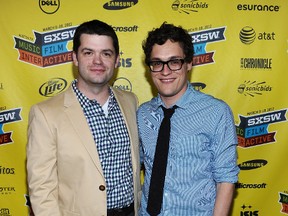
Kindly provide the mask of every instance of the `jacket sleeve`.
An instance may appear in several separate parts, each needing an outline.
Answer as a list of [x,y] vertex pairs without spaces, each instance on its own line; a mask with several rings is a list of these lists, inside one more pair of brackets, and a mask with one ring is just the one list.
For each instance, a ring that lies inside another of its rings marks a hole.
[[48,216],[46,215],[60,216],[58,201],[58,186],[56,152],[56,139],[48,123],[48,119],[45,117],[45,113],[40,108],[38,105],[34,105],[30,110],[28,128],[27,158],[27,172],[28,178],[29,194],[33,211],[37,216]]

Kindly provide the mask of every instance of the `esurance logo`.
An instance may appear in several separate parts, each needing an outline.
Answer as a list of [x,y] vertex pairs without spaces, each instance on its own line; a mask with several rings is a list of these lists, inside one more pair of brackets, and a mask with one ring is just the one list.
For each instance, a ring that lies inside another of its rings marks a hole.
[[264,82],[266,81],[261,82],[251,81],[246,81],[238,87],[238,93],[243,94],[245,96],[249,95],[249,96],[253,97],[257,95],[262,95],[264,91],[265,92],[270,92],[272,91],[272,87]]
[[3,128],[5,124],[17,122],[22,120],[21,115],[20,117],[21,108],[17,108],[15,109],[7,110],[0,112],[0,145],[8,144],[13,142],[12,139],[12,133],[11,131],[7,132],[4,132]]
[[199,1],[197,0],[193,0],[189,1],[185,0],[177,0],[173,2],[172,7],[171,5],[172,10],[177,11],[180,13],[190,14],[192,12],[197,12],[201,9],[207,9],[208,7],[208,3]]
[[239,114],[240,122],[238,126],[236,126],[236,130],[238,139],[238,146],[244,148],[246,148],[258,146],[275,142],[275,138],[276,132],[269,132],[268,129],[269,125],[281,122],[287,121],[285,116],[287,111],[287,109],[282,109],[284,110],[279,110],[271,112],[264,113],[259,115],[248,116],[244,116],[240,115]]
[[57,12],[60,7],[60,0],[39,0],[39,6],[42,11],[47,14],[53,14],[53,13]]
[[59,30],[42,33],[37,32],[33,30],[35,38],[35,41],[28,41],[14,35],[15,46],[14,48],[18,50],[19,55],[17,60],[39,67],[43,68],[58,65],[64,64],[72,61],[72,51],[67,49],[68,42],[72,40],[75,32],[76,27],[72,27],[68,28],[64,28]]
[[66,87],[67,85],[67,81],[65,79],[61,78],[55,78],[51,79],[40,86],[39,91],[40,95],[47,97],[51,97],[56,95],[63,91]]
[[129,8],[137,4],[138,2],[138,0],[113,0],[108,2],[103,5],[103,8],[107,10],[120,10]]
[[275,12],[279,12],[280,6],[276,5],[263,5],[257,4],[259,5],[255,4],[238,4],[237,6],[237,10],[242,11],[262,11]]
[[226,40],[224,33],[226,29],[226,27],[218,27],[220,28],[215,28],[207,30],[205,30],[189,33],[191,35],[193,44],[194,45],[194,49],[193,66],[196,66],[209,64],[214,63],[214,59],[213,58],[215,51],[207,52],[206,51],[206,47],[208,43],[218,42]]
[[279,195],[280,199],[279,197],[279,203],[280,203],[282,208],[280,212],[284,214],[288,214],[288,194],[286,193],[281,193],[280,191]]

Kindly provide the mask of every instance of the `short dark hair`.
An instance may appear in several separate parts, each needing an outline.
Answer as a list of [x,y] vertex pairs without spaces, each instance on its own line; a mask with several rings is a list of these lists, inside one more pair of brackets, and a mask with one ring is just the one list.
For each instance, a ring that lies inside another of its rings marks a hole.
[[152,30],[153,31],[148,32],[148,36],[146,40],[143,41],[142,46],[145,56],[145,63],[148,65],[151,60],[151,55],[152,49],[154,44],[163,45],[167,40],[171,40],[173,42],[179,42],[182,48],[185,55],[185,57],[184,61],[187,62],[191,62],[193,59],[194,50],[192,40],[192,38],[187,31],[180,26],[176,26],[172,24],[167,24],[165,21],[160,27]]
[[83,23],[76,28],[73,40],[73,51],[77,53],[79,46],[80,48],[81,43],[80,38],[82,34],[92,34],[103,35],[111,37],[113,41],[113,45],[117,56],[118,54],[119,56],[119,43],[118,38],[114,30],[111,26],[106,23],[99,20],[92,20]]

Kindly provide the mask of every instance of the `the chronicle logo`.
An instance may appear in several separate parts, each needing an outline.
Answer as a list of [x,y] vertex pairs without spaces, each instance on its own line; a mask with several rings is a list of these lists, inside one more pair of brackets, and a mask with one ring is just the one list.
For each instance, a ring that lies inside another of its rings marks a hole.
[[238,139],[238,147],[245,148],[260,146],[266,144],[274,143],[275,139],[276,131],[270,132],[268,131],[269,125],[281,122],[287,121],[286,116],[287,109],[281,109],[283,110],[278,110],[271,112],[267,112],[262,114],[249,116],[245,116],[239,115],[240,123],[236,127],[236,131]]
[[267,41],[271,40],[275,40],[275,35],[277,35],[273,32],[260,32],[257,34],[255,30],[250,26],[245,26],[240,30],[239,37],[240,41],[245,44],[248,45],[252,44],[256,39],[263,41],[263,40]]
[[208,3],[197,0],[193,0],[189,1],[185,0],[177,0],[173,2],[171,8],[173,9],[171,10],[178,11],[180,13],[190,14],[192,12],[197,12],[201,9],[207,9],[208,7]]
[[120,10],[124,9],[129,8],[137,4],[138,2],[138,0],[112,0],[108,2],[103,5],[103,8],[107,10]]
[[18,50],[19,55],[17,60],[39,67],[43,68],[58,65],[64,64],[72,61],[72,51],[67,49],[68,42],[72,40],[75,32],[76,27],[71,27],[67,28],[63,28],[55,31],[44,32],[46,33],[41,33],[34,31],[35,39],[34,41],[28,41],[14,35],[15,44],[14,48]]
[[240,61],[240,69],[256,69],[271,70],[272,68],[272,58],[241,58]]
[[251,160],[243,162],[237,166],[241,169],[239,170],[250,170],[260,168],[264,166],[268,163],[266,160],[260,159],[254,159],[256,160]]
[[61,78],[55,78],[51,79],[40,86],[39,91],[40,95],[47,97],[51,97],[56,95],[63,91],[66,87],[67,85],[67,81],[65,79]]
[[264,82],[266,81],[261,82],[251,81],[244,81],[244,83],[240,84],[238,88],[238,93],[243,94],[245,96],[249,95],[250,96],[254,97],[256,95],[262,95],[263,92],[270,92],[272,91],[272,87]]
[[60,7],[60,0],[39,0],[39,6],[42,11],[47,14],[53,14],[58,11],[58,10]]
[[226,27],[218,27],[220,28],[216,28],[205,30],[189,33],[191,35],[194,47],[194,49],[193,66],[197,66],[209,64],[214,63],[214,59],[213,58],[215,51],[210,52],[206,52],[206,47],[208,43],[218,42],[226,40],[224,33],[226,29]]
[[5,123],[6,124],[17,122],[22,120],[21,115],[20,117],[21,108],[16,108],[14,109],[7,110],[0,112],[0,146],[6,144],[13,143],[12,137],[12,133],[11,131],[7,132],[4,132],[3,128]]
[[131,92],[132,90],[132,85],[129,79],[128,79],[124,77],[120,77],[118,78],[114,81],[113,86],[114,87],[118,89],[119,89]]
[[277,201],[281,204],[281,208],[282,207],[280,212],[284,214],[288,214],[288,194],[286,193],[279,192],[279,201]]

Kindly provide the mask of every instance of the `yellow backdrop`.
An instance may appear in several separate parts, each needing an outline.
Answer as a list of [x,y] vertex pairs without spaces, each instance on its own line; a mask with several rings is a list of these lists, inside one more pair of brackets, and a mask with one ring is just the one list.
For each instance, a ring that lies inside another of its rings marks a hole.
[[194,67],[190,78],[196,89],[222,99],[228,103],[233,110],[239,143],[238,149],[240,173],[236,196],[231,215],[239,216],[265,216],[288,215],[288,174],[286,170],[288,146],[287,124],[288,90],[287,79],[288,57],[288,0],[271,1],[265,0],[234,1],[190,0],[160,0],[156,1],[142,0],[113,0],[91,0],[75,1],[53,0],[23,0],[21,1],[0,1],[0,60],[1,64],[0,95],[1,100],[0,109],[0,215],[11,216],[31,215],[27,191],[25,166],[26,158],[25,150],[27,141],[26,134],[28,113],[31,105],[55,95],[66,89],[74,78],[73,73],[74,69],[71,62],[71,41],[75,29],[80,23],[92,19],[100,19],[111,24],[119,36],[121,52],[121,64],[114,81],[111,85],[137,94],[141,103],[151,99],[155,92],[150,86],[143,60],[141,44],[148,31],[165,21],[183,26],[190,33],[195,45]]

